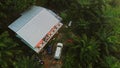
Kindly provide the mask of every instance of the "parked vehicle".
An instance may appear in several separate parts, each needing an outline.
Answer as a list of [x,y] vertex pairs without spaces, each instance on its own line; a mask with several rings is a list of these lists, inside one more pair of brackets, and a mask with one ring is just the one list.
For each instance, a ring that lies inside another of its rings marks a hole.
[[54,57],[56,59],[60,59],[61,53],[62,52],[63,44],[61,43],[57,43],[57,45]]
[[47,52],[48,54],[52,54],[52,46],[50,44],[47,48]]

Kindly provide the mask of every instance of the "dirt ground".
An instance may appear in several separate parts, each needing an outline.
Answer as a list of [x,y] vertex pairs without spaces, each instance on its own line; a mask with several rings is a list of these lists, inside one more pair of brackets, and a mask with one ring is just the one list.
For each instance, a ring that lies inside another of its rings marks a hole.
[[61,68],[62,66],[62,60],[56,60],[52,57],[55,55],[48,55],[46,52],[45,54],[42,58],[44,61],[44,68]]
[[[62,56],[61,54],[61,59],[59,60],[55,60],[54,57],[55,52],[56,48],[56,44],[55,42],[53,46],[52,44],[52,54],[48,54],[46,50],[45,49],[42,53],[42,59],[44,62],[44,66],[43,64],[44,68],[62,68]],[[58,34],[57,38],[60,39],[61,37],[62,39],[61,34]]]

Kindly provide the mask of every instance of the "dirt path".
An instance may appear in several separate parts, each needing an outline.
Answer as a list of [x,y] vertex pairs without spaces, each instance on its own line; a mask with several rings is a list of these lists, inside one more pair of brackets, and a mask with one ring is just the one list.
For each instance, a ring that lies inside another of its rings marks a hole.
[[[54,53],[56,49],[56,43],[54,43],[52,50],[52,54],[50,56],[46,51],[45,49],[42,55],[42,59],[44,62],[44,68],[62,68],[62,59],[58,60],[55,60],[54,57]],[[57,39],[61,39],[61,32],[57,37]]]
[[43,57],[42,58],[44,61],[44,68],[61,68],[62,66],[62,60],[55,60],[53,57],[53,55],[49,55],[45,53]]

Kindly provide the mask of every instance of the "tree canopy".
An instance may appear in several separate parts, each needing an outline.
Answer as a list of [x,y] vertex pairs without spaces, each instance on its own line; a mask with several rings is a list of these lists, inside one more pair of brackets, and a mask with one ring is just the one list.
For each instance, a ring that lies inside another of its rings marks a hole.
[[[26,68],[30,67],[33,68],[41,66],[33,61],[33,57],[26,56],[26,53],[24,53],[26,50],[22,42],[18,42],[15,37],[10,33],[12,32],[8,29],[8,25],[14,21],[14,20],[20,16],[20,14],[28,8],[34,5],[38,5],[52,10],[62,17],[64,26],[62,28],[60,32],[63,34],[63,40],[59,40],[63,42],[64,46],[63,59],[62,57],[63,63],[62,68],[119,68],[120,66],[120,38],[120,1],[118,0],[3,0],[1,1],[0,2],[0,49],[0,68],[8,68],[12,67],[19,68]],[[67,28],[66,27],[71,20],[72,22],[72,26]],[[27,51],[28,53],[32,54],[35,53],[31,51]],[[66,42],[66,40],[70,40],[73,42]],[[21,48],[20,49],[20,45],[23,45]],[[34,65],[32,66],[28,66],[32,64]]]

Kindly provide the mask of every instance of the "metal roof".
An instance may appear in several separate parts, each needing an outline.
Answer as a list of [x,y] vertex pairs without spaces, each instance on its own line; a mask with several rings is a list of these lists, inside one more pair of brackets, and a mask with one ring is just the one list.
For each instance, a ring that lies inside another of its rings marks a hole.
[[[15,32],[24,40],[34,48],[32,49],[34,49],[37,43],[46,36],[46,35],[51,29],[52,28],[61,21],[58,19],[46,9],[41,7],[35,6],[34,5],[31,9],[21,14],[23,15],[10,25],[8,27]],[[36,49],[38,50],[34,50],[37,52],[39,52],[39,49]]]
[[22,13],[20,17],[10,25],[9,24],[9,28],[13,30],[15,32],[16,32],[21,28],[27,23],[35,16],[43,10],[45,8],[34,6],[32,7],[27,11],[26,11],[23,13]]

